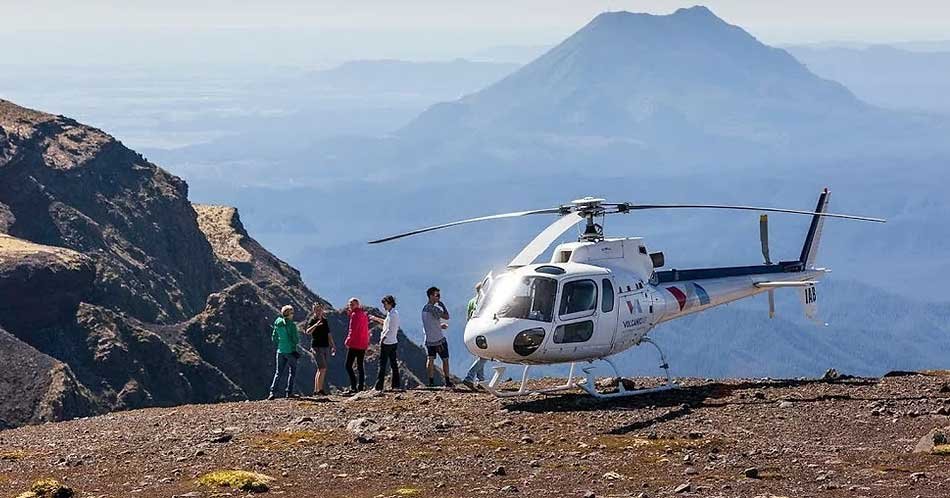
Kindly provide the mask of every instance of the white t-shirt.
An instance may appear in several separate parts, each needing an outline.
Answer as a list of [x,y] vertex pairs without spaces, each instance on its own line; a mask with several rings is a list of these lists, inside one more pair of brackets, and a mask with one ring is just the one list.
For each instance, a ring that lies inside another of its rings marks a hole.
[[397,343],[398,337],[398,332],[400,324],[399,315],[398,311],[393,307],[391,310],[387,312],[383,325],[381,335],[381,343],[389,345]]

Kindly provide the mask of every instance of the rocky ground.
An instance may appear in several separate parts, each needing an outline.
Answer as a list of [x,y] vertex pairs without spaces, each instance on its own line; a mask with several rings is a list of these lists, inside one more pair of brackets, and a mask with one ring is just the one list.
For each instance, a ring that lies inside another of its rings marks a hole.
[[[0,495],[11,496],[26,490],[38,479],[53,478],[74,489],[77,496],[100,497],[159,496],[240,496],[251,492],[201,485],[197,481],[211,471],[249,470],[270,477],[266,493],[289,496],[387,497],[392,496],[627,496],[946,497],[950,488],[950,460],[925,446],[922,453],[913,450],[933,429],[950,426],[950,373],[931,372],[874,379],[799,380],[682,380],[678,391],[600,403],[580,394],[500,400],[484,393],[417,389],[354,400],[334,395],[327,398],[226,403],[137,410],[0,432]],[[656,380],[636,379],[645,385]]]

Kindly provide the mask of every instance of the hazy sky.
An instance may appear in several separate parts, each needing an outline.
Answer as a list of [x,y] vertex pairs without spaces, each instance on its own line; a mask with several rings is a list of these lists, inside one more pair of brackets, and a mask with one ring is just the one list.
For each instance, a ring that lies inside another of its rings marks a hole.
[[[466,55],[483,48],[501,45],[548,45],[556,43],[604,10],[625,10],[663,14],[697,3],[662,0],[483,0],[473,1],[423,0],[313,0],[254,1],[244,0],[165,0],[158,2],[135,0],[0,0],[4,29],[0,38],[13,62],[44,58],[82,61],[119,61],[137,56],[165,60],[229,61],[268,55],[283,63],[306,62],[313,58],[392,57],[436,58]],[[950,38],[950,0],[711,0],[702,3],[731,23],[742,26],[763,41],[774,44],[842,40],[882,42]]]

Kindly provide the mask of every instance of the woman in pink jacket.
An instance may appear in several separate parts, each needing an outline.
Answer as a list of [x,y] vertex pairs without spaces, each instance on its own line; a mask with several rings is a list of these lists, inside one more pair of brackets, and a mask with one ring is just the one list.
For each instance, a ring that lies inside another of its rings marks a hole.
[[[364,361],[366,351],[369,346],[370,338],[367,312],[363,310],[357,298],[351,298],[348,302],[347,312],[349,316],[349,323],[348,334],[344,343],[347,348],[347,355],[345,365],[351,384],[351,388],[346,394],[354,394],[363,390],[365,382]],[[355,360],[358,373],[358,378],[352,366]]]

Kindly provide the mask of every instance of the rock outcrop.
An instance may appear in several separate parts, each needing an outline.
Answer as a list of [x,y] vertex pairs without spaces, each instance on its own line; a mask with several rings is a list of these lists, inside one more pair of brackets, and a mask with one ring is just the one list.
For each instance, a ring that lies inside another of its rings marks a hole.
[[99,405],[90,392],[79,383],[69,366],[29,346],[4,330],[0,328],[0,362],[3,366],[3,374],[0,378],[0,430],[26,424],[45,421],[66,419],[99,411]]
[[39,329],[58,322],[74,313],[83,297],[92,293],[95,276],[95,267],[90,259],[72,250],[36,244],[0,233],[0,324],[14,329],[29,328]]
[[195,213],[187,199],[187,186],[181,179],[166,172],[103,132],[68,119],[22,108],[6,101],[0,102],[0,201],[6,205],[14,220],[6,233],[37,243],[71,249],[90,257],[96,264],[96,302],[121,310],[131,316],[151,322],[168,323],[188,318],[202,309],[207,295],[223,286],[227,279],[218,260],[198,227]]
[[[0,383],[0,426],[10,426],[71,418],[111,410],[264,397],[274,365],[271,324],[281,305],[294,305],[300,321],[316,301],[333,310],[332,306],[307,289],[297,270],[274,256],[247,234],[234,207],[192,205],[187,198],[187,185],[103,132],[67,118],[34,111],[0,100],[0,328],[0,354],[4,367]],[[424,368],[424,354],[418,346],[405,342],[406,374],[411,382]],[[310,355],[303,355],[297,389],[309,393],[314,371]],[[329,317],[338,343],[342,345],[346,317],[333,311]],[[331,385],[347,384],[341,365],[329,376]],[[369,376],[376,371],[370,354]]]

